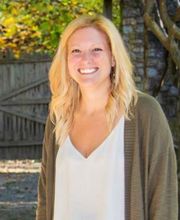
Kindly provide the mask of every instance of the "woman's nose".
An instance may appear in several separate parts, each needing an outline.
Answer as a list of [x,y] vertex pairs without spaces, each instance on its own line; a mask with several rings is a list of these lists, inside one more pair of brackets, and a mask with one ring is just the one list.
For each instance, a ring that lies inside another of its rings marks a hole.
[[80,59],[84,62],[90,62],[92,60],[92,56],[91,52],[87,51],[88,52],[83,52],[82,55],[82,59]]

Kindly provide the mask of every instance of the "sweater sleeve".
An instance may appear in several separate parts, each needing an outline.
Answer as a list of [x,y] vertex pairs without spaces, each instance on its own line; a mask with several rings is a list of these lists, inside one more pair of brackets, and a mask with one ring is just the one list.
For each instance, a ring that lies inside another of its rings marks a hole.
[[149,171],[148,180],[148,199],[149,203],[148,206],[149,220],[178,220],[178,201],[177,172],[176,157],[172,137],[167,120],[159,104],[155,101],[152,105],[153,110],[153,114],[151,115],[150,130],[151,132],[149,133],[150,141],[149,140],[150,146]]
[[42,156],[41,167],[38,184],[38,196],[37,200],[38,200],[37,204],[36,215],[36,220],[46,220],[46,173],[47,155],[47,151],[48,137],[48,128],[49,118],[47,118],[45,129],[44,137],[43,141]]

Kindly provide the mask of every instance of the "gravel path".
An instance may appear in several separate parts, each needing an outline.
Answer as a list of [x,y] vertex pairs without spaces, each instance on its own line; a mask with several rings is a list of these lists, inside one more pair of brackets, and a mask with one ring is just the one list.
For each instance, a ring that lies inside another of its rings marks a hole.
[[40,162],[31,160],[26,160],[22,161],[0,161],[0,220],[35,220],[35,213],[37,202],[37,188],[40,166]]

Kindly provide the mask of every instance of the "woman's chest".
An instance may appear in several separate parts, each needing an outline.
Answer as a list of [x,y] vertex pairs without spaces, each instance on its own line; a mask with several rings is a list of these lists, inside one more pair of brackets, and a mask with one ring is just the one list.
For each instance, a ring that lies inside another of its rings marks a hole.
[[76,119],[70,132],[70,136],[69,134],[72,143],[79,152],[85,157],[87,157],[105,140],[109,133],[109,132],[106,119],[102,117],[90,117],[88,118],[82,118]]

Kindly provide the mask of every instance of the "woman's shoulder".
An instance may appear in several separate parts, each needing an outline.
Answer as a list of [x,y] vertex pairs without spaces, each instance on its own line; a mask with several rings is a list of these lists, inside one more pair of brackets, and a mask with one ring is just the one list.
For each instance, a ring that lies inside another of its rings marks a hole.
[[138,99],[135,108],[135,116],[138,121],[138,123],[143,124],[143,128],[145,125],[145,127],[149,126],[154,130],[169,130],[168,121],[166,116],[160,104],[155,98],[150,95],[146,94],[142,92],[138,92]]
[[138,99],[137,103],[135,107],[135,116],[137,120],[139,125],[143,125],[141,126],[145,129],[151,129],[153,133],[155,132],[162,133],[168,135],[169,132],[170,134],[170,131],[167,118],[161,106],[157,100],[153,97],[147,94],[140,92],[138,92]]
[[140,106],[141,108],[141,106],[149,108],[149,106],[154,107],[152,108],[156,108],[160,106],[159,102],[156,100],[156,98],[146,93],[139,91],[138,90],[137,95],[138,96],[137,103],[138,108]]
[[52,138],[49,138],[54,134],[54,130],[55,126],[53,122],[52,121],[51,116],[50,118],[50,114],[48,114],[46,120],[45,127],[44,136],[44,140],[45,138],[47,142],[48,141]]
[[168,149],[170,147],[168,146],[173,146],[173,143],[172,136],[167,118],[161,106],[157,100],[153,97],[147,94],[140,92],[138,92],[138,100],[135,109],[135,120],[137,124],[137,126],[140,131],[145,137],[148,132],[149,137],[154,144],[156,142],[161,143],[162,146],[158,145],[154,145],[155,148],[151,146],[152,150],[154,149],[161,151],[161,148],[165,149],[166,145]]
[[45,127],[46,130],[50,130],[54,129],[55,125],[54,126],[53,120],[49,112],[46,118]]
[[158,115],[159,118],[159,115],[163,115],[164,117],[164,113],[160,104],[154,97],[150,95],[140,91],[138,91],[138,97],[137,102],[135,108],[137,113],[141,113],[140,114],[145,116],[150,115],[148,116],[153,115]]

